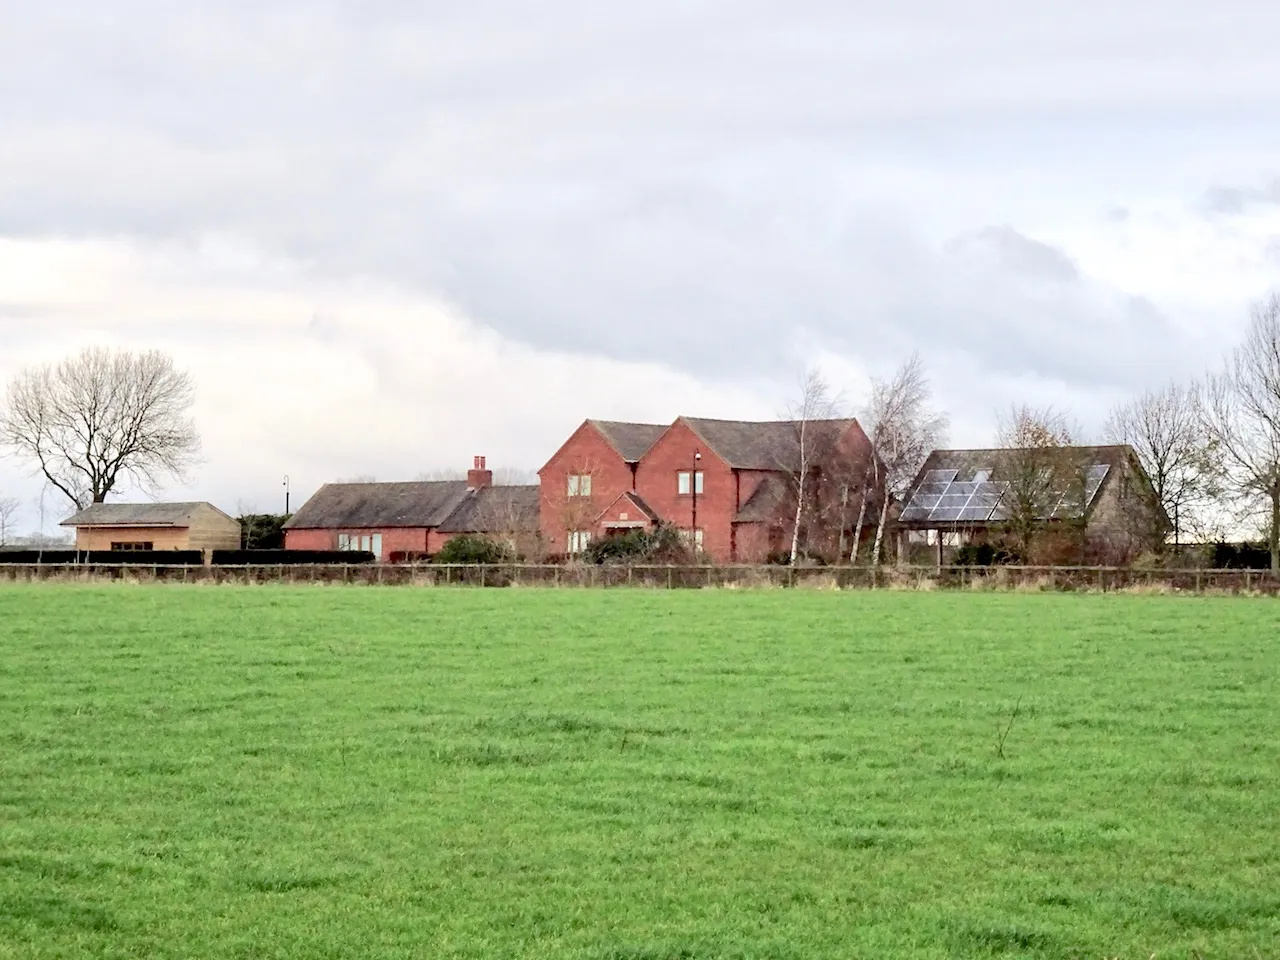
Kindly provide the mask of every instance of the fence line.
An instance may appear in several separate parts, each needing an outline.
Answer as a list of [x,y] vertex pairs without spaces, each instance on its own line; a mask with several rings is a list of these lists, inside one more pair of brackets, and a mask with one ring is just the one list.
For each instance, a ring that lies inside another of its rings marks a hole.
[[120,563],[0,564],[0,580],[19,581],[64,580],[132,580],[228,583],[329,583],[387,585],[614,587],[660,588],[751,587],[870,589],[1015,589],[1112,591],[1145,589],[1197,593],[1211,592],[1280,594],[1280,578],[1266,570],[1214,569],[1155,570],[1120,567],[1057,566],[879,566],[797,567],[754,565],[666,565],[508,564],[486,565],[442,564],[288,564],[211,566]]

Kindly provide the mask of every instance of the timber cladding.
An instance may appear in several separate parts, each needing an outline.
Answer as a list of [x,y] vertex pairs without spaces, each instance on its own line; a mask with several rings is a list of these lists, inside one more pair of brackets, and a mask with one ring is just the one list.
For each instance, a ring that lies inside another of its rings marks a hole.
[[241,524],[209,503],[173,503],[139,504],[112,503],[93,505],[65,521],[61,525],[75,528],[77,550],[109,551],[113,549],[192,550],[239,549],[241,542]]

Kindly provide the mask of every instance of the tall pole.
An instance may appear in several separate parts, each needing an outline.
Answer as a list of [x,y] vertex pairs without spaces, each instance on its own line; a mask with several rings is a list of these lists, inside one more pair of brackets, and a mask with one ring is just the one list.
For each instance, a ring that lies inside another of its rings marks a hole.
[[289,515],[290,495],[290,484],[289,477],[286,473],[283,478],[283,484],[285,491],[285,507],[284,512],[287,517]]
[[695,554],[699,553],[699,545],[697,539],[697,516],[698,472],[701,455],[699,450],[695,450],[693,468],[690,479],[692,499],[692,518],[691,541]]

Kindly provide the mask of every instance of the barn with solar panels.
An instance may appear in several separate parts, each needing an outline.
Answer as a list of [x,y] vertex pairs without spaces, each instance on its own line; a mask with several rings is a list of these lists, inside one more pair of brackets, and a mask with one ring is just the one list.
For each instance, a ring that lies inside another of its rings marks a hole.
[[1054,448],[1041,451],[988,449],[936,450],[926,460],[903,502],[897,529],[911,540],[935,546],[937,562],[945,562],[947,549],[970,543],[997,543],[1020,522],[1030,521],[1044,530],[1074,537],[1081,561],[1105,552],[1134,554],[1155,547],[1172,528],[1132,447],[1116,446]]

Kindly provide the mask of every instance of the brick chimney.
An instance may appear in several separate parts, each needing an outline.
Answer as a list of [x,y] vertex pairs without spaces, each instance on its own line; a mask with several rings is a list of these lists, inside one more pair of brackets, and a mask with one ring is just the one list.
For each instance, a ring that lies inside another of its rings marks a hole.
[[468,471],[467,478],[468,487],[473,488],[487,487],[492,485],[493,477],[492,471],[486,468],[486,458],[482,456],[475,456],[473,463],[473,468]]

